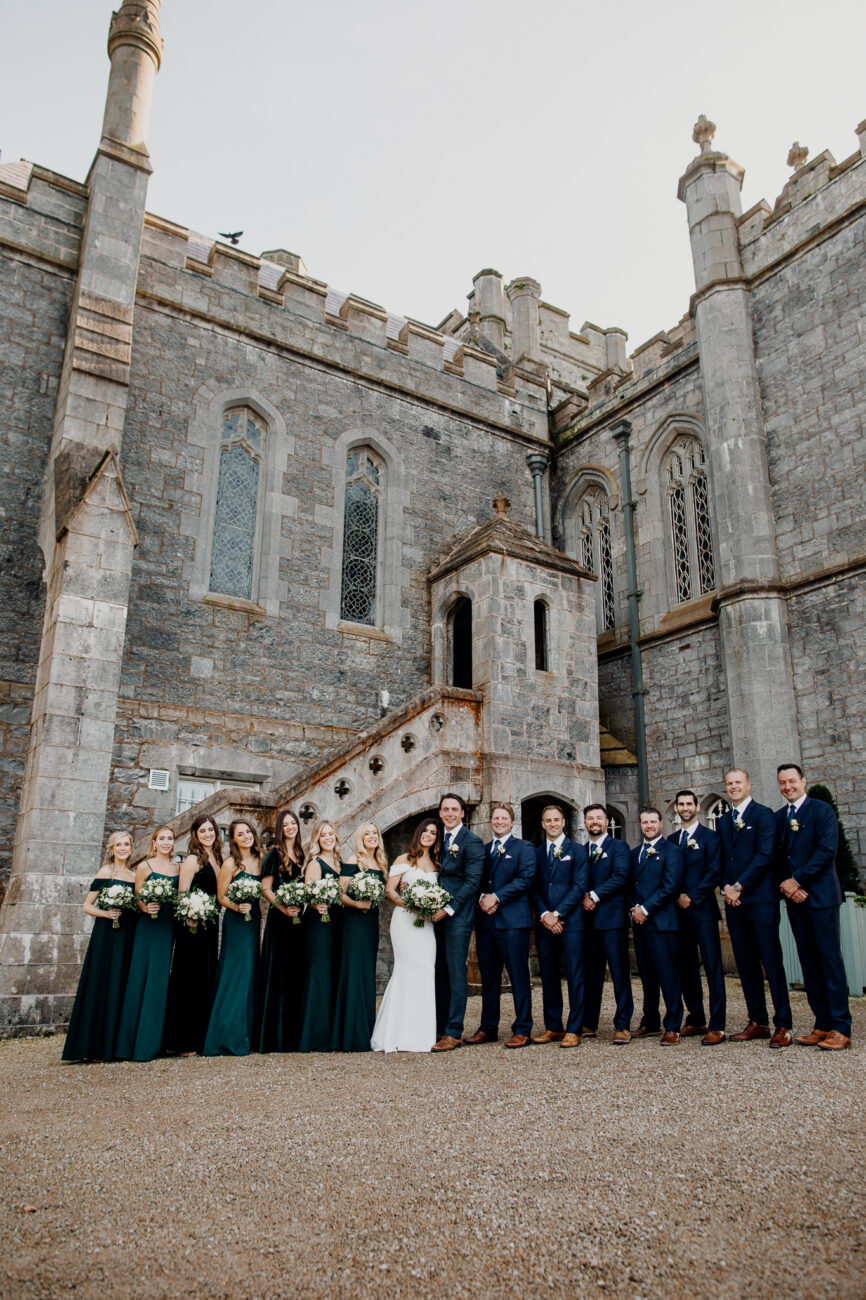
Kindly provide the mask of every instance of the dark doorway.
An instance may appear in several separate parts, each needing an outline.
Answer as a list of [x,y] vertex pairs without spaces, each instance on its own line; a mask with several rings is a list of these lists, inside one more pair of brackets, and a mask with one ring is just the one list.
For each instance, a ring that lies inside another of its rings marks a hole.
[[451,617],[452,685],[458,688],[471,689],[473,685],[472,660],[472,604],[468,598],[463,597],[456,602]]
[[561,807],[566,818],[566,833],[570,838],[574,838],[579,826],[579,813],[568,800],[555,794],[535,796],[522,802],[521,811],[522,837],[537,846],[542,843],[544,836],[541,820],[542,809],[549,804],[557,805]]

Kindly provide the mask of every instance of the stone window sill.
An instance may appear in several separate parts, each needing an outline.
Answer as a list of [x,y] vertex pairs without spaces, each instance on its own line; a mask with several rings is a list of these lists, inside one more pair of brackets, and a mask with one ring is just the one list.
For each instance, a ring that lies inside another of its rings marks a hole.
[[217,593],[206,593],[202,599],[203,603],[223,608],[233,609],[264,617],[268,614],[266,610],[259,602]]
[[381,629],[373,626],[341,620],[337,622],[337,631],[345,634],[365,637],[369,639],[392,643],[393,639],[390,635]]

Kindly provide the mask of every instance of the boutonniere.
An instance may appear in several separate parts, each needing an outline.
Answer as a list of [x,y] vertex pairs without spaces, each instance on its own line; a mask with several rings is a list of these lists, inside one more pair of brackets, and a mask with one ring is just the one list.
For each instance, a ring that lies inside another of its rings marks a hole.
[[647,858],[652,857],[658,856],[658,851],[651,845],[647,847],[645,855]]
[[799,822],[794,818],[789,819],[789,827],[793,833],[797,833],[800,828]]
[[741,831],[746,828],[746,824],[744,820],[740,814],[737,814],[734,818],[734,824],[737,831]]
[[452,843],[449,849],[449,856],[454,858],[458,855],[459,849],[456,844]]
[[553,852],[554,859],[559,860],[562,858],[562,851],[561,847],[556,847]]
[[505,854],[506,850],[504,844],[500,843],[497,847],[497,856],[501,856]]
[[686,848],[688,849],[695,850],[699,849],[699,845],[697,841],[689,837],[686,842]]

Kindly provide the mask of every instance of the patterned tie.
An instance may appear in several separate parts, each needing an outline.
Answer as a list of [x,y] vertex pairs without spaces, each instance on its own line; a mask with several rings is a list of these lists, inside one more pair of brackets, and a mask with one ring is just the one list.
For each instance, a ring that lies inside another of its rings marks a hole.
[[549,841],[548,846],[548,865],[552,866],[554,858],[555,842],[553,841]]
[[794,819],[796,813],[796,809],[794,804],[789,804],[788,812],[787,817],[789,822]]

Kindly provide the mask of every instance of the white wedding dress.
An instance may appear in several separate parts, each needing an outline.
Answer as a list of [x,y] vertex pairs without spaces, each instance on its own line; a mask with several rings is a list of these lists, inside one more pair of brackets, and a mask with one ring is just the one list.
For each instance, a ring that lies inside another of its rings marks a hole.
[[[382,999],[373,1030],[371,1045],[373,1051],[396,1052],[430,1052],[436,1041],[435,967],[436,943],[433,923],[428,921],[422,929],[414,925],[416,915],[401,907],[395,907],[391,920],[390,931],[394,955],[394,968]],[[420,879],[434,883],[439,879],[436,872],[425,872],[415,867],[407,867],[402,876],[403,882],[410,883]]]

